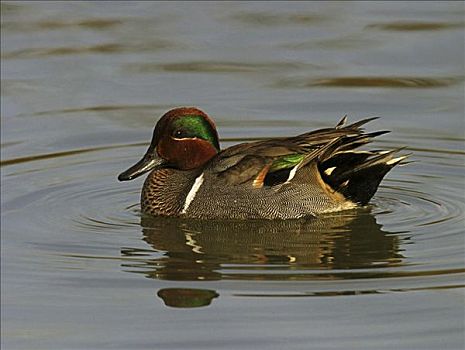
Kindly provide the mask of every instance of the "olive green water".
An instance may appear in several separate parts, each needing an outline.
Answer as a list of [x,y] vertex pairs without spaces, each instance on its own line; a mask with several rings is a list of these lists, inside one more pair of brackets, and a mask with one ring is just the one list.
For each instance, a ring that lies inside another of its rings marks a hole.
[[[1,205],[1,247],[2,349],[464,349],[464,222],[465,218],[464,15],[464,2],[385,3],[363,2],[180,3],[134,2],[11,2],[2,2]],[[376,141],[375,148],[407,147],[414,162],[389,173],[369,207],[304,222],[205,222],[145,218],[140,215],[138,199],[143,179],[118,184],[116,175],[139,159],[148,145],[154,124],[164,111],[178,105],[197,105],[216,119],[223,147],[249,139],[290,135],[335,124],[345,113],[352,120],[378,114],[381,118],[367,126],[369,130],[393,130]]]

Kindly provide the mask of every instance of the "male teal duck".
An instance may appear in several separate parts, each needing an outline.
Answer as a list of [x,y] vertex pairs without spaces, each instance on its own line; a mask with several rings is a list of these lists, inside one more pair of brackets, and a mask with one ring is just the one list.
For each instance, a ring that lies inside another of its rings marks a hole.
[[279,138],[239,144],[221,151],[214,122],[202,111],[193,107],[179,107],[171,110],[164,114],[155,127],[152,140],[147,152],[139,162],[118,176],[119,181],[131,180],[151,170],[144,184],[141,195],[141,211],[152,215],[175,216],[190,218],[221,219],[294,219],[363,206],[372,198],[385,174],[396,165],[402,164],[407,155],[393,157],[399,149],[389,151],[369,150],[356,150],[361,146],[368,144],[375,137],[388,131],[365,133],[361,126],[375,118],[368,118],[346,126],[346,116],[333,128],[325,128],[287,138]]

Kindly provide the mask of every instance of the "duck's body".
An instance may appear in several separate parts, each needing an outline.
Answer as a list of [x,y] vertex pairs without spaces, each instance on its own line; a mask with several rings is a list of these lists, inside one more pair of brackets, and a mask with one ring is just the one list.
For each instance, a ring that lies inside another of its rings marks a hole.
[[375,118],[366,119],[344,127],[345,117],[336,127],[318,130],[293,137],[267,140],[240,144],[220,151],[215,126],[205,113],[195,108],[182,108],[172,110],[165,114],[157,124],[150,148],[142,160],[119,176],[119,180],[129,180],[152,169],[144,184],[141,197],[142,212],[154,215],[177,216],[192,218],[253,219],[292,219],[317,215],[323,213],[353,208],[367,203],[375,193],[381,180],[390,169],[404,160],[406,156],[392,158],[393,151],[358,151],[354,149],[370,142],[372,138],[386,132],[364,133],[360,126]]

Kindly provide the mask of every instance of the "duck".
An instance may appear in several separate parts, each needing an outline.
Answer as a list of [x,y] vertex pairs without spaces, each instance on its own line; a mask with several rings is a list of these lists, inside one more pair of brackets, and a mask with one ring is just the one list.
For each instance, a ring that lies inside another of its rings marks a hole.
[[178,107],[168,111],[160,118],[155,127],[150,145],[142,159],[118,176],[118,181],[130,181],[150,171],[142,187],[140,203],[142,213],[152,216],[164,216],[194,219],[237,219],[241,220],[264,219],[301,219],[366,206],[377,190],[384,176],[396,165],[406,164],[407,155],[397,155],[402,148],[388,150],[359,150],[377,137],[390,131],[365,132],[363,126],[378,117],[370,117],[348,125],[346,115],[334,127],[318,129],[295,136],[269,139],[237,144],[221,150],[215,122],[204,112],[196,107]]

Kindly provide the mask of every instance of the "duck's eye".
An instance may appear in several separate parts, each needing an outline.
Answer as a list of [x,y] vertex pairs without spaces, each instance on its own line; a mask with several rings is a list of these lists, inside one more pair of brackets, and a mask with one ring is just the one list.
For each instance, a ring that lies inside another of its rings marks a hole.
[[190,133],[185,130],[181,129],[176,129],[178,130],[174,130],[174,132],[172,134],[173,137],[179,139],[186,138],[190,138],[193,136]]

